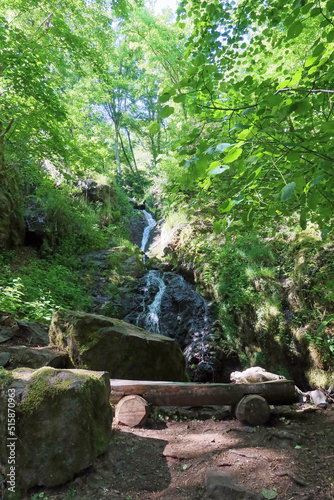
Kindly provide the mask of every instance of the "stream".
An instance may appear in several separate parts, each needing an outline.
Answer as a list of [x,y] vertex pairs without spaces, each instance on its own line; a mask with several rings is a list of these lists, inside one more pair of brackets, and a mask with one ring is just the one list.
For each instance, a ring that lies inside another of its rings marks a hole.
[[[176,340],[185,354],[189,373],[193,381],[201,382],[214,381],[214,371],[212,359],[212,336],[210,332],[213,323],[206,300],[180,275],[174,272],[165,272],[158,270],[150,270],[139,280],[133,290],[133,295],[130,308],[123,320],[136,325],[148,331],[167,336]],[[144,230],[141,245],[141,251],[148,252],[150,238],[157,223],[149,212],[141,210],[146,219],[146,226]],[[146,262],[145,252],[143,258]]]

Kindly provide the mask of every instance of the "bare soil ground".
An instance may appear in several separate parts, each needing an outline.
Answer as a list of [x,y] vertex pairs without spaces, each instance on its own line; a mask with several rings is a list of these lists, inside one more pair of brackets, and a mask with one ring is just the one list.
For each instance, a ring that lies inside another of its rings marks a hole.
[[27,500],[44,491],[44,499],[55,500],[199,500],[207,498],[206,475],[209,469],[221,470],[238,485],[259,494],[262,498],[282,500],[334,500],[334,404],[325,409],[297,405],[293,407],[275,408],[273,417],[268,425],[260,427],[246,427],[233,418],[219,420],[223,415],[221,411],[207,409],[195,411],[182,410],[175,421],[175,413],[159,415],[155,409],[155,419],[150,419],[144,428],[133,428],[114,426],[108,452],[96,460],[94,464],[72,482],[60,488],[47,489],[43,488],[30,490]]

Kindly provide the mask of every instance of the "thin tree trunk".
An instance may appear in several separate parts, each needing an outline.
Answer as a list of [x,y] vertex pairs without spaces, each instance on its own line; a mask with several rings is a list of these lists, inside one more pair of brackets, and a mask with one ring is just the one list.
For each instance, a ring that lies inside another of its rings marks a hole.
[[122,183],[122,177],[121,166],[119,150],[118,138],[119,134],[118,126],[116,122],[117,121],[114,121],[115,135],[114,134],[115,140],[115,151],[117,170],[117,176],[118,184],[121,185]]

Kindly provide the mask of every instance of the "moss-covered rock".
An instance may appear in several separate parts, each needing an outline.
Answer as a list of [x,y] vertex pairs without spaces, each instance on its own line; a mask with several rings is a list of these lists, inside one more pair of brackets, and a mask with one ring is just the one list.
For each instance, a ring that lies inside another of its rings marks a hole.
[[[7,377],[2,377],[0,381],[0,435],[10,439],[2,439],[0,445],[0,473],[8,480],[4,499],[22,499],[27,489],[35,485],[52,486],[60,485],[72,479],[78,473],[91,465],[95,458],[107,450],[110,438],[112,415],[109,399],[110,388],[109,374],[102,372],[97,373],[83,370],[59,370],[49,367],[44,367],[38,370],[23,368],[11,371]],[[13,422],[8,422],[15,411]],[[9,482],[11,472],[13,480]],[[13,484],[15,492],[10,489]]]
[[143,329],[119,320],[97,315],[78,312],[64,311],[57,311],[53,316],[49,334],[51,344],[55,345],[68,352],[75,367],[96,370],[107,370],[112,378],[181,381],[187,381],[185,358],[181,350],[174,340],[164,336],[148,332]]

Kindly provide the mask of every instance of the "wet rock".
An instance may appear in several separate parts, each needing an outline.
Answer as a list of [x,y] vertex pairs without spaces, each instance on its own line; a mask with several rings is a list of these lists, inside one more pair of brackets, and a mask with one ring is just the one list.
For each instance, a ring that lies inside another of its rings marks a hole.
[[59,311],[54,313],[50,329],[50,340],[52,344],[59,347],[68,353],[74,366],[78,368],[85,368],[93,370],[104,370],[110,373],[111,378],[146,380],[159,380],[186,381],[187,377],[185,369],[185,359],[179,347],[172,339],[151,333],[120,320],[91,314],[67,311]]
[[231,476],[227,473],[223,471],[212,469],[208,469],[206,476],[206,493],[205,500],[263,500],[263,496],[257,493],[245,489],[236,484]]
[[141,246],[142,238],[144,230],[147,224],[146,218],[142,212],[138,210],[136,210],[133,215],[131,219],[128,227],[130,239],[131,242],[136,245],[140,248]]
[[[10,376],[3,382],[4,386],[0,394],[0,436],[7,435],[7,398],[11,395],[11,404],[15,406],[16,418],[15,434],[18,439],[9,443],[15,443],[16,473],[15,477],[17,498],[23,498],[27,489],[37,485],[51,487],[63,484],[73,479],[76,474],[90,466],[96,458],[107,450],[110,438],[112,417],[109,401],[109,374],[77,370],[56,370],[47,366],[38,370],[20,369],[12,371]],[[0,444],[0,463],[4,465],[6,477],[9,471],[8,458],[8,441],[2,440]],[[4,493],[4,499],[10,498],[8,488]],[[7,480],[7,488],[11,485]]]
[[127,304],[127,313],[123,319],[127,322],[137,325],[149,331],[158,333],[166,336],[175,339],[183,350],[187,360],[188,367],[193,380],[205,382],[213,380],[213,366],[210,352],[212,340],[210,332],[212,324],[207,302],[193,288],[183,277],[171,272],[161,272],[152,270],[139,280],[133,291],[132,301]]

